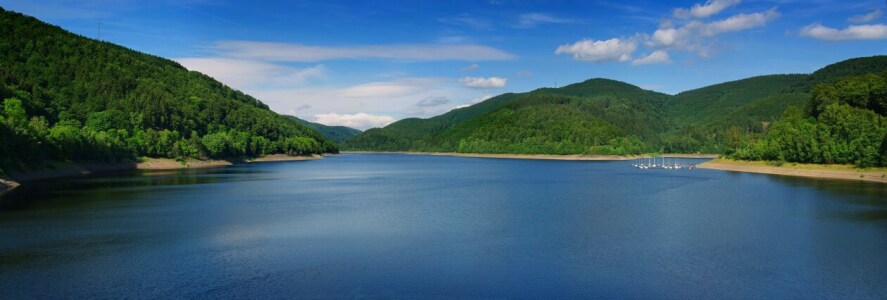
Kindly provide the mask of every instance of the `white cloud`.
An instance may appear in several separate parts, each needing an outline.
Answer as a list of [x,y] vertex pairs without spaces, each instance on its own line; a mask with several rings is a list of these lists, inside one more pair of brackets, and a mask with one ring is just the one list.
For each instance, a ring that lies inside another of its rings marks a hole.
[[698,22],[693,22],[678,28],[664,27],[657,29],[647,41],[647,47],[671,47],[675,46],[679,48],[689,44],[694,34],[694,31],[702,24]]
[[779,12],[774,9],[766,10],[768,11],[746,14],[739,14],[723,19],[706,23],[695,19],[676,28],[672,22],[664,22],[651,36],[647,37],[645,44],[648,48],[655,49],[676,49],[695,53],[700,56],[705,57],[709,56],[711,45],[710,38],[721,34],[740,31],[763,26],[780,16]]
[[657,50],[647,56],[642,58],[636,59],[632,61],[632,65],[637,65],[658,64],[670,64],[671,62],[669,55],[666,51],[661,50]]
[[[556,49],[555,54],[572,54],[574,59],[595,62],[611,61],[630,62],[634,65],[671,62],[669,50],[679,50],[694,53],[701,57],[708,57],[714,45],[713,37],[723,34],[741,31],[764,26],[781,15],[776,8],[754,13],[742,13],[718,20],[708,21],[703,20],[739,3],[739,0],[711,0],[701,4],[697,4],[689,9],[674,9],[675,17],[690,18],[690,20],[681,20],[667,19],[662,21],[657,29],[652,34],[636,33],[632,38],[612,38],[608,40],[599,40],[585,39],[572,44],[561,45]],[[653,52],[647,56],[633,60],[632,55],[637,49],[639,43]]]
[[459,69],[462,71],[465,72],[471,72],[476,70],[480,67],[479,66],[478,64],[473,64]]
[[637,49],[637,44],[634,40],[615,38],[604,41],[598,41],[587,39],[571,44],[562,45],[557,48],[555,52],[556,55],[565,54],[572,54],[574,60],[578,60],[598,62],[605,61],[627,61],[631,60],[631,54]]
[[710,0],[702,4],[695,4],[689,9],[678,8],[673,11],[673,16],[677,18],[706,18],[716,14],[730,7],[740,3],[740,0]]
[[850,16],[852,17],[848,18],[848,22],[853,23],[866,23],[871,22],[881,17],[883,12],[879,9],[875,9],[870,12],[866,14],[860,15]]
[[519,15],[517,23],[513,27],[522,28],[533,28],[541,24],[551,23],[556,24],[575,23],[575,20],[556,17],[548,14],[538,13],[531,13],[527,14]]
[[753,28],[763,26],[768,22],[780,16],[780,14],[775,9],[771,9],[764,12],[745,14],[740,14],[732,16],[726,19],[706,24],[701,29],[701,34],[705,36],[712,36],[727,32],[734,32]]
[[375,127],[383,127],[396,121],[393,117],[385,115],[373,115],[361,112],[354,114],[339,114],[335,113],[319,114],[314,115],[314,122],[330,126],[345,126],[364,130]]
[[821,25],[822,24],[811,24],[801,29],[800,35],[826,41],[857,40],[887,39],[887,25],[883,24],[861,25],[852,25],[843,29],[837,29]]
[[482,89],[501,88],[505,87],[507,83],[507,79],[504,78],[494,77],[485,78],[481,77],[465,77],[458,80],[458,82],[462,83],[464,86],[475,89]]
[[179,58],[174,60],[189,70],[195,70],[210,76],[221,82],[238,89],[245,89],[261,87],[298,85],[311,78],[322,77],[326,71],[324,64],[306,68],[296,68],[258,61],[226,58],[209,57],[207,58]]
[[422,92],[428,86],[441,80],[429,78],[413,78],[409,79],[403,79],[387,82],[374,82],[357,85],[341,89],[335,93],[337,97],[356,98],[379,97],[398,97],[412,95]]
[[382,59],[428,61],[455,60],[473,61],[496,60],[508,60],[517,57],[505,51],[483,45],[467,44],[452,45],[448,44],[412,44],[372,45],[343,47],[315,46],[291,43],[280,43],[245,41],[221,41],[208,48],[217,52],[222,56],[243,59],[252,59],[269,61],[308,62],[343,59]]

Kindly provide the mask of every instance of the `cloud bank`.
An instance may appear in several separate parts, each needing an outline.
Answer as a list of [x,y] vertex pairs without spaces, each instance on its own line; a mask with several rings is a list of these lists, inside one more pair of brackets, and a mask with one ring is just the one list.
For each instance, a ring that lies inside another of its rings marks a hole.
[[659,64],[670,64],[671,62],[670,58],[668,53],[662,50],[657,50],[645,57],[632,61],[632,65],[638,65]]
[[286,86],[299,85],[310,79],[322,77],[327,73],[324,65],[317,65],[305,68],[296,68],[275,64],[258,61],[226,58],[178,58],[174,60],[189,70],[197,70],[237,89],[246,89],[263,87]]
[[556,55],[565,54],[571,54],[573,59],[577,60],[597,62],[606,61],[627,61],[631,60],[631,55],[637,48],[637,43],[631,40],[616,38],[603,41],[599,41],[587,39],[570,44],[562,45],[557,48],[555,52]]
[[222,56],[235,58],[283,62],[316,62],[329,60],[356,59],[381,59],[427,61],[440,61],[453,60],[470,61],[509,60],[517,57],[505,51],[487,46],[471,44],[404,44],[349,46],[340,47],[326,46],[316,46],[293,43],[281,43],[246,41],[220,41],[207,48]]
[[[774,8],[765,11],[750,13],[740,13],[721,19],[710,21],[705,20],[741,2],[737,0],[711,0],[701,4],[697,4],[688,9],[680,8],[673,10],[673,16],[678,19],[664,20],[652,34],[638,33],[628,38],[623,37],[604,40],[584,39],[571,44],[560,45],[555,51],[555,55],[566,54],[571,54],[574,60],[597,62],[615,61],[620,62],[629,62],[633,65],[641,65],[671,63],[669,51],[683,51],[693,53],[701,57],[709,57],[715,41],[715,37],[723,34],[742,31],[765,26],[769,22],[780,17],[780,13]],[[636,59],[632,58],[640,44],[652,51],[649,55]]]
[[373,115],[361,112],[354,114],[339,114],[335,113],[321,114],[314,115],[315,119],[314,121],[321,124],[332,126],[344,126],[361,129],[363,130],[375,127],[384,127],[396,121],[393,117],[382,115]]
[[872,22],[873,21],[880,18],[883,12],[879,9],[875,9],[870,12],[866,14],[853,16],[849,18],[848,17],[848,22],[857,24],[864,23]]
[[706,18],[716,14],[732,6],[739,4],[741,0],[710,0],[703,4],[695,4],[689,9],[678,8],[673,11],[673,16],[677,18]]
[[505,87],[507,83],[507,79],[498,77],[491,77],[487,78],[479,77],[464,77],[458,80],[458,81],[467,87],[475,89],[486,89],[501,88]]
[[861,40],[866,40],[887,39],[887,25],[882,24],[866,25],[852,25],[842,29],[837,29],[821,25],[822,24],[811,24],[801,29],[800,35],[826,41]]

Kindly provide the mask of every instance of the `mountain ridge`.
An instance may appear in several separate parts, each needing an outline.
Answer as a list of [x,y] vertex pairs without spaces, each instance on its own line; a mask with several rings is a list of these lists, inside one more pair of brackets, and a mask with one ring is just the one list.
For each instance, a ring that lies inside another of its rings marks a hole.
[[289,116],[297,121],[319,132],[325,139],[330,140],[336,143],[341,143],[361,133],[361,130],[345,126],[332,126],[308,121],[294,116]]
[[[533,106],[544,95],[563,97],[559,104],[578,105],[587,109],[580,118],[571,108],[574,125],[594,123],[604,127],[615,125],[608,133],[623,132],[612,136],[602,135],[595,141],[585,141],[581,147],[567,147],[573,150],[555,152],[567,154],[618,154],[638,151],[689,153],[699,152],[722,153],[726,130],[743,130],[747,132],[763,132],[770,123],[778,120],[786,108],[792,106],[805,106],[813,85],[835,80],[846,75],[859,75],[887,69],[887,56],[870,56],[850,59],[830,64],[810,74],[777,74],[754,76],[698,88],[671,95],[644,89],[628,83],[605,78],[593,78],[558,88],[539,88],[525,93],[506,93],[468,107],[455,109],[441,115],[426,119],[410,118],[401,120],[382,128],[372,128],[344,143],[342,149],[377,151],[447,151],[458,152],[484,150],[474,147],[460,149],[459,144],[469,143],[479,135],[512,143],[545,133],[528,127],[525,136],[501,136],[494,133],[508,128],[486,128],[478,118],[503,121],[502,126],[523,126],[515,121],[505,121],[506,112],[500,112],[498,116],[486,116],[500,110],[509,110],[514,114],[516,106]],[[533,120],[528,109],[522,109],[515,118],[525,117]],[[492,153],[503,153],[501,149],[508,145],[498,145]],[[533,147],[556,142],[539,140]],[[600,140],[620,137],[623,141],[605,142]],[[544,127],[543,120],[536,120],[532,126]],[[634,144],[619,151],[617,144]],[[620,107],[626,111],[618,113]],[[600,150],[608,147],[612,150]]]

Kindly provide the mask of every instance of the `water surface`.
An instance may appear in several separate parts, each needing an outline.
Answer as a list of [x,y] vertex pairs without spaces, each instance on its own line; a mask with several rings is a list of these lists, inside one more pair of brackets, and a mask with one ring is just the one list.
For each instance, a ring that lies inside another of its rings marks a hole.
[[399,297],[420,296],[501,298],[601,297],[716,298],[887,298],[887,189],[883,184],[785,177],[709,170],[636,170],[627,162],[581,162],[491,159],[435,156],[349,154],[315,161],[250,164],[218,169],[159,172],[133,172],[30,183],[2,197],[0,216],[0,294],[7,298],[42,297],[185,298]]

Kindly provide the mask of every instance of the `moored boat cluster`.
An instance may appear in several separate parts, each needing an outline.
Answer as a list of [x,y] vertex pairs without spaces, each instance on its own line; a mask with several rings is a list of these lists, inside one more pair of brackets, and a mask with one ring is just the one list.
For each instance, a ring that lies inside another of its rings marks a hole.
[[681,159],[677,158],[661,157],[642,157],[634,160],[632,166],[639,169],[694,169],[695,165],[686,163]]

